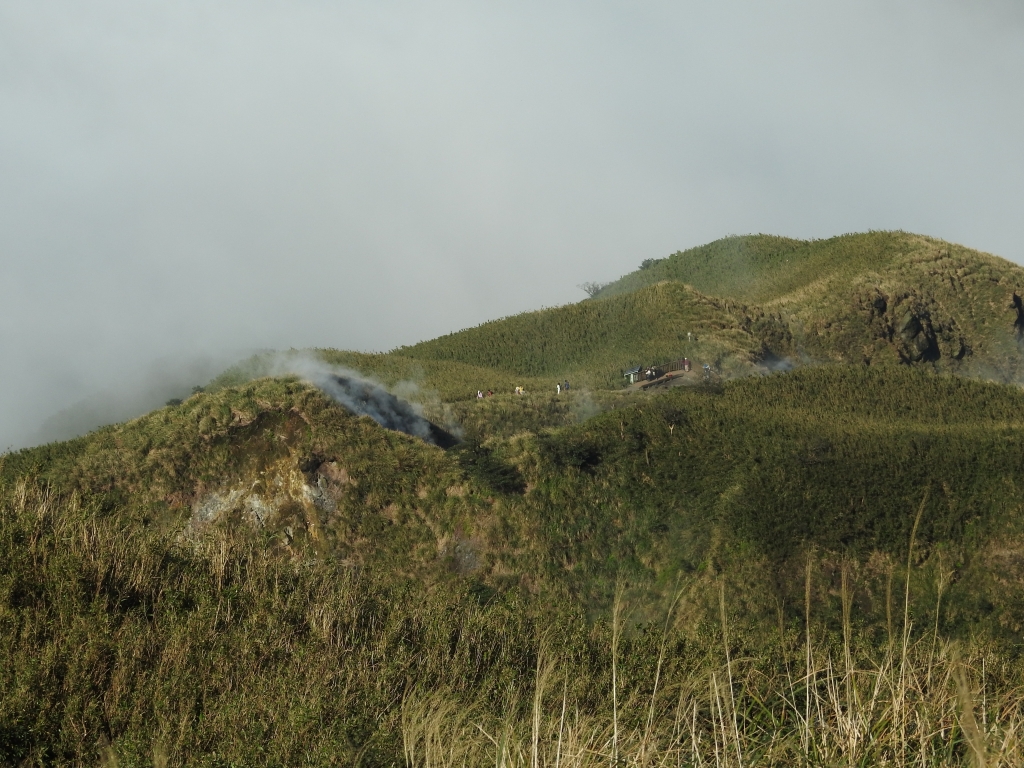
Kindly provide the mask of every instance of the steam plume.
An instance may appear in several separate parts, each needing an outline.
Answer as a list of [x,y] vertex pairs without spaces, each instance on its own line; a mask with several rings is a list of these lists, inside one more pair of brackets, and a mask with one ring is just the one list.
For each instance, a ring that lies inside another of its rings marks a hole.
[[279,355],[273,363],[274,375],[294,374],[317,387],[339,404],[354,414],[371,418],[383,427],[417,437],[431,444],[444,448],[449,448],[458,442],[455,437],[426,419],[421,413],[418,405],[399,398],[392,394],[381,384],[368,379],[351,370],[329,365],[311,356],[299,354]]

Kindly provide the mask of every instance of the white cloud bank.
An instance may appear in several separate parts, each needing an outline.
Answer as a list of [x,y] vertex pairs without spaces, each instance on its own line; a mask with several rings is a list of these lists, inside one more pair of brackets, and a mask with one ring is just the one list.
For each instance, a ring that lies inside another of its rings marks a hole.
[[1024,7],[1016,2],[690,2],[356,3],[303,0],[243,3],[9,0],[0,7],[0,448],[27,444],[48,416],[85,397],[127,398],[126,382],[163,358],[228,360],[248,349],[318,346],[382,350],[518,311],[578,300],[581,281],[613,279],[641,262],[731,233],[763,231],[805,238],[889,227],[924,232],[1022,260],[1024,189]]

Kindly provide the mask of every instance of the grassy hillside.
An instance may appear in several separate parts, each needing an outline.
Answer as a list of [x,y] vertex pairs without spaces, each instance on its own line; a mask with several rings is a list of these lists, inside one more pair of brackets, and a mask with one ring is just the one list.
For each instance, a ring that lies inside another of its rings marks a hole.
[[216,392],[227,387],[238,386],[249,381],[281,373],[275,369],[288,367],[288,358],[295,357],[305,359],[310,357],[328,364],[357,371],[364,376],[381,382],[406,398],[429,403],[438,402],[450,403],[475,398],[477,390],[511,393],[517,386],[522,386],[531,392],[553,390],[553,383],[549,379],[520,375],[505,370],[488,368],[449,360],[418,359],[394,353],[380,354],[351,352],[332,349],[320,349],[288,353],[257,355],[232,367],[211,381],[205,388],[207,392]]
[[720,299],[754,304],[771,314],[781,315],[799,354],[810,359],[860,363],[927,362],[943,369],[1017,382],[1021,374],[1020,342],[1024,321],[1018,296],[1024,293],[1024,270],[1006,260],[932,238],[900,232],[872,232],[807,242],[761,235],[729,238],[664,258],[605,287],[597,299],[613,299],[665,280],[681,282]]
[[[1012,383],[1020,382],[1024,373],[1024,269],[1005,260],[931,238],[899,232],[872,232],[809,242],[762,235],[727,238],[656,261],[606,287],[596,299],[562,307],[517,315],[386,353],[367,354],[327,349],[311,351],[323,361],[360,371],[428,407],[471,400],[478,390],[508,393],[520,385],[531,393],[552,391],[557,380],[592,390],[613,390],[623,387],[622,370],[688,357],[698,366],[706,363],[727,376],[762,372],[782,365],[833,362],[882,366],[914,364],[945,372]],[[281,373],[279,355],[259,355],[232,368],[209,383],[210,391]]]
[[[780,360],[795,364],[832,362],[880,366],[915,364],[950,373],[1017,383],[1024,375],[1024,269],[1002,259],[931,238],[899,232],[872,232],[809,242],[761,235],[728,238],[660,260],[607,286],[595,299],[551,309],[515,315],[384,354],[369,355],[328,350],[316,352],[325,361],[353,368],[388,383],[415,382],[425,391],[416,397],[428,403],[433,397],[449,403],[472,398],[478,389],[509,393],[516,385],[544,393],[564,378],[589,389],[615,389],[623,386],[622,370],[688,357],[698,365],[707,363],[727,375],[742,375],[774,367]],[[214,381],[215,387],[234,384],[271,372],[258,358]]]
[[[446,452],[352,416],[306,385],[270,379],[193,398],[181,405],[80,440],[5,456],[0,474],[9,487],[25,476],[162,530],[194,530],[209,525],[261,528],[280,551],[297,556],[309,551],[355,563],[380,563],[423,579],[454,568],[496,588],[511,582],[532,591],[571,594],[585,606],[606,607],[611,584],[624,576],[659,598],[680,574],[714,573],[725,562],[755,561],[780,574],[809,547],[839,556],[897,562],[906,554],[918,510],[917,544],[958,576],[948,595],[962,614],[949,615],[951,632],[988,620],[991,633],[1024,631],[1016,587],[969,581],[964,574],[983,576],[999,557],[1011,564],[1022,554],[1018,473],[1024,465],[1024,396],[1019,389],[938,376],[924,371],[831,366],[727,382],[721,389],[681,388],[664,395],[591,401],[505,396],[468,403],[464,415],[472,426],[466,446]],[[582,407],[606,411],[584,421]],[[988,552],[997,535],[1000,555]]]
[[[809,619],[799,631],[785,626],[758,636],[743,631],[742,585],[728,575],[713,583],[720,607],[717,621],[696,624],[677,603],[658,623],[636,624],[630,601],[622,599],[608,621],[589,623],[570,610],[511,591],[483,592],[468,581],[451,579],[430,589],[321,558],[297,562],[270,555],[259,540],[214,529],[187,540],[127,524],[120,517],[20,486],[0,496],[0,758],[7,765],[232,766],[283,765],[540,765],[597,766],[611,762],[687,764],[832,765],[1018,765],[1024,753],[1017,735],[1023,725],[1020,667],[977,645],[965,649],[912,630],[908,613],[897,611],[885,643],[871,643],[845,622],[838,637],[817,622],[832,589],[820,565],[807,561]],[[858,589],[843,576],[843,601]]]
[[[531,501],[550,548],[535,565],[573,580],[579,591],[609,583],[616,573],[628,573],[634,581],[666,585],[680,573],[698,575],[747,566],[771,577],[780,591],[760,607],[764,621],[779,609],[777,601],[799,606],[799,581],[792,572],[808,548],[875,565],[877,579],[905,557],[913,534],[921,556],[955,580],[943,595],[947,612],[940,617],[948,631],[970,633],[989,621],[988,630],[1018,643],[1024,625],[1021,603],[1022,519],[1017,476],[1024,462],[1020,415],[1024,399],[1018,390],[905,371],[878,372],[868,369],[822,368],[762,379],[746,379],[727,385],[720,395],[685,389],[598,417],[560,434],[557,442],[540,441],[538,450],[549,458],[537,478]],[[864,584],[863,613],[881,621],[883,583]],[[933,606],[920,605],[921,615],[937,621]]]
[[788,351],[784,328],[771,317],[754,309],[707,296],[679,283],[662,283],[602,301],[588,302],[510,317],[396,351],[400,356],[420,360],[449,360],[524,375],[554,379],[570,376],[591,386],[605,388],[621,386],[621,372],[636,365],[668,361],[685,356],[713,362],[720,366],[736,363],[740,365],[757,362],[770,345]]
[[933,238],[896,230],[843,235],[823,240],[804,241],[764,235],[732,236],[658,260],[605,286],[598,295],[602,298],[628,293],[665,280],[685,283],[704,293],[756,304],[770,304],[794,295],[825,280],[836,283],[849,282],[866,275],[882,276],[891,271],[913,274],[913,267],[923,261],[930,261],[929,269],[917,274],[945,278],[947,273],[957,277],[992,279],[1009,281],[1020,276],[1021,268],[1003,259]]
[[[511,317],[381,355],[325,350],[253,357],[179,404],[74,440],[0,456],[0,763],[16,765],[615,765],[1019,765],[1024,758],[1024,500],[1024,390],[1016,386],[1024,321],[1020,269],[993,257],[906,233],[866,233],[810,243],[764,236],[731,238],[656,262],[580,304]],[[447,451],[352,414],[289,371],[311,362],[359,370],[419,405],[426,417],[464,437]],[[621,369],[685,356],[715,365],[722,377],[669,390],[623,391]],[[786,374],[766,372],[786,358],[803,364]],[[574,388],[556,396],[553,383],[569,378]]]
[[[727,744],[769,765],[790,765],[810,748],[825,765],[861,760],[907,766],[925,750],[929,765],[968,764],[973,748],[957,680],[985,686],[983,749],[1009,766],[1022,754],[1008,734],[1021,722],[1016,661],[1024,625],[1024,535],[1018,479],[1024,460],[1024,394],[1015,388],[935,375],[924,370],[832,366],[589,403],[605,411],[582,422],[550,395],[503,396],[463,405],[479,419],[470,444],[447,452],[351,416],[296,380],[262,380],[190,400],[78,441],[4,456],[0,472],[0,747],[6,762],[95,763],[114,754],[121,765],[419,764],[455,749],[477,763],[508,749],[508,764],[529,764],[531,748],[578,766],[624,754],[711,761],[723,718],[737,717]],[[852,706],[864,729],[839,739]],[[869,693],[878,679],[888,686],[880,698]],[[908,718],[929,730],[900,731]],[[815,720],[801,719],[813,698]]]
[[[578,387],[597,389],[619,389],[624,383],[621,372],[634,366],[674,360],[685,356],[710,362],[724,371],[747,372],[772,349],[782,354],[793,353],[785,329],[777,319],[753,308],[708,297],[680,284],[667,283],[647,287],[635,293],[599,302],[587,302],[513,316],[386,354],[368,354],[316,349],[316,357],[330,364],[349,367],[390,385],[418,381],[425,390],[448,402],[471,399],[478,389],[506,393],[521,385],[531,392],[553,392],[555,383],[567,379]],[[234,385],[271,372],[277,356],[257,356],[212,381],[210,389]]]
[[[603,287],[598,295],[603,298],[629,293],[666,280],[687,284],[702,292],[754,303],[780,291],[776,286],[798,283],[800,274],[811,268],[806,241],[767,235],[729,237],[657,260],[649,260],[645,266]],[[825,263],[826,268],[837,266]]]
[[8,485],[27,477],[36,484],[81,496],[136,523],[162,530],[192,530],[207,523],[230,527],[255,525],[266,533],[266,545],[285,553],[313,551],[358,563],[379,558],[402,570],[435,562],[438,542],[454,526],[473,517],[473,501],[457,490],[463,475],[456,460],[413,437],[380,428],[370,418],[353,416],[308,385],[286,379],[262,379],[242,387],[195,395],[178,407],[168,407],[126,424],[109,427],[82,438],[0,457],[0,475]]

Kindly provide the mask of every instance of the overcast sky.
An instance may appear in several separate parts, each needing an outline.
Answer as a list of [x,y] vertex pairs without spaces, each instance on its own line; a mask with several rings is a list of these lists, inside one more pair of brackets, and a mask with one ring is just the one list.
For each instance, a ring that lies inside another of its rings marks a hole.
[[612,280],[642,262],[730,234],[766,232],[806,238],[889,227],[924,232],[1024,262],[1024,2],[1014,1],[814,2],[478,2],[118,0],[2,0],[0,18],[0,450],[30,444],[48,417],[83,400],[115,397],[126,408],[152,407],[135,395],[158,382],[183,387],[249,349],[321,346],[381,351],[516,312],[580,300],[579,282]]

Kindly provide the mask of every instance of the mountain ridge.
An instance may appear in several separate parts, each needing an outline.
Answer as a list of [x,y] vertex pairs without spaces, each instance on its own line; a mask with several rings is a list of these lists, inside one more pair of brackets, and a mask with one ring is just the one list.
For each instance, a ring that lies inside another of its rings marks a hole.
[[[117,760],[122,765],[417,764],[418,744],[476,744],[472,765],[501,759],[499,733],[522,751],[583,723],[604,766],[613,728],[621,725],[637,758],[705,750],[732,706],[736,733],[771,765],[793,765],[806,738],[840,744],[824,719],[803,723],[802,706],[824,707],[835,690],[860,691],[837,705],[836,723],[854,711],[874,724],[864,763],[886,761],[910,740],[965,765],[972,743],[956,725],[964,699],[948,690],[968,673],[1001,708],[985,717],[1016,728],[1024,642],[1024,389],[1013,384],[1020,366],[1018,268],[898,233],[868,233],[856,247],[882,239],[888,250],[824,275],[820,268],[839,252],[805,243],[803,272],[786,272],[779,238],[762,242],[761,262],[780,269],[758,303],[667,279],[568,306],[515,316],[380,355],[319,350],[253,357],[180,402],[76,439],[0,455],[0,762],[71,764]],[[356,412],[325,380],[390,390],[383,400],[461,436],[443,448]],[[623,387],[622,367],[685,357],[716,368],[707,378],[691,370],[665,389]],[[897,706],[937,720],[917,735],[891,726]],[[881,711],[854,709],[872,697],[863,680],[894,692]],[[713,707],[721,682],[736,671],[735,703]],[[888,271],[863,271],[872,258]]]
[[[553,331],[540,332],[541,318],[564,314],[604,316],[604,331],[639,314],[653,329],[649,336],[663,340],[662,348],[607,360],[606,370],[660,362],[649,357],[657,352],[668,360],[690,351],[681,342],[690,318],[660,325],[655,316],[673,312],[678,297],[653,302],[645,317],[638,305],[656,295],[657,286],[681,286],[727,313],[738,311],[746,315],[704,330],[724,352],[730,346],[714,332],[741,331],[758,319],[771,324],[771,338],[759,356],[791,357],[796,361],[882,364],[931,363],[944,370],[1011,382],[1021,379],[1022,322],[1019,302],[1024,290],[1024,269],[1006,260],[929,237],[899,232],[874,232],[807,242],[760,235],[729,238],[676,254],[623,277],[582,303],[536,313],[524,313],[395,351],[405,355],[478,362],[504,348],[505,358],[513,359],[504,336],[512,334],[531,350],[542,347]],[[749,368],[760,360],[745,349],[738,361]],[[565,371],[549,364],[551,374]]]

